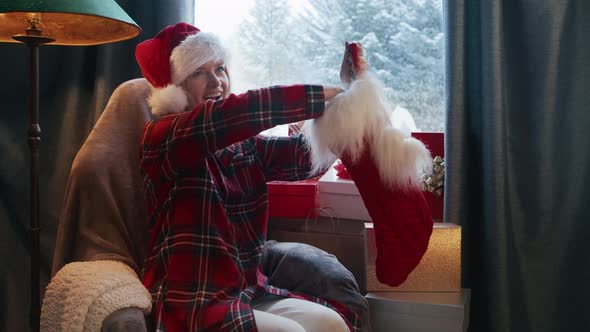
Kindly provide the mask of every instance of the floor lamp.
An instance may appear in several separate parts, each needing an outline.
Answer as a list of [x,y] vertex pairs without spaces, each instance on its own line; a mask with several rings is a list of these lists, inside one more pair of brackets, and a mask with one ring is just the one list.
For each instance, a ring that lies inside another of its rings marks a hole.
[[40,324],[40,250],[39,197],[39,145],[41,138],[41,130],[39,124],[39,47],[45,44],[56,45],[85,46],[105,44],[133,38],[141,32],[140,28],[118,5],[114,0],[12,0],[10,1],[0,1],[0,42],[26,44],[30,53],[30,89],[29,93],[30,113],[30,122],[28,132],[28,139],[30,155],[30,201],[29,205],[30,227],[30,277],[31,297],[30,320],[32,331],[38,331]]

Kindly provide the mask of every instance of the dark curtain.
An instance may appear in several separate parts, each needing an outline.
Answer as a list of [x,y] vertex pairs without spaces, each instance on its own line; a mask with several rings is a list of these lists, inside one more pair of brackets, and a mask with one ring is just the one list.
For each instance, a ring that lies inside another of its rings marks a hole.
[[586,312],[590,306],[590,148],[590,0],[445,0],[447,48],[447,103],[445,220],[463,225],[464,286],[472,289],[471,316],[471,331],[590,331],[590,321]]
[[[41,268],[42,290],[46,287],[50,273],[56,231],[67,179],[73,158],[100,115],[113,90],[121,83],[129,79],[140,77],[141,73],[135,61],[134,52],[136,43],[154,36],[162,27],[181,21],[193,23],[194,0],[118,0],[119,5],[143,28],[141,35],[131,40],[110,45],[87,47],[43,46],[40,50],[40,124],[42,131],[42,141],[40,147],[41,170],[40,175],[40,212],[42,259]],[[27,142],[28,118],[28,50],[24,46],[16,44],[0,44],[0,128],[0,331],[29,331],[29,231],[29,158]]]

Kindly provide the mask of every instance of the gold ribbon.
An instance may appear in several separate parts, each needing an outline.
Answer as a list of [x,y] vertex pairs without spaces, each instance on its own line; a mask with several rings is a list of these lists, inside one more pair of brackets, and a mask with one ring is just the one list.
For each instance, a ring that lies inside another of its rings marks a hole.
[[443,158],[437,155],[433,160],[433,166],[431,174],[423,174],[421,178],[422,191],[428,191],[434,194],[439,197],[443,195],[444,187],[444,182],[445,162]]

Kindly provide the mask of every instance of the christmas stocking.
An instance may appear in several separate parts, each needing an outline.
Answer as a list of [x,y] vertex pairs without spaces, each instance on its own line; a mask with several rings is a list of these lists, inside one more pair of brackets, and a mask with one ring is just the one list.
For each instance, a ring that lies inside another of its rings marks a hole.
[[348,90],[334,98],[327,107],[322,117],[306,123],[304,131],[310,143],[313,163],[317,169],[324,168],[334,154],[339,157],[358,188],[364,203],[373,221],[377,247],[376,270],[379,281],[390,286],[399,286],[418,264],[427,249],[433,225],[432,218],[427,204],[419,186],[419,176],[431,166],[430,154],[424,145],[419,141],[406,135],[391,124],[389,110],[382,94],[383,90],[379,81],[370,75],[363,51],[356,43],[347,44],[341,71],[341,80],[349,86]]

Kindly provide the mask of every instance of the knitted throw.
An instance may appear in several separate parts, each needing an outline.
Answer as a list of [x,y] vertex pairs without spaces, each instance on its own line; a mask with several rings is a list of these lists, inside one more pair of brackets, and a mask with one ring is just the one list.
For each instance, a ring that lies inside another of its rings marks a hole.
[[147,290],[142,284],[135,272],[125,264],[117,261],[90,261],[88,262],[75,262],[65,265],[53,278],[47,288],[43,302],[41,313],[41,331],[100,331],[104,319],[112,312],[129,307],[137,307],[147,314],[151,311],[151,297]]

